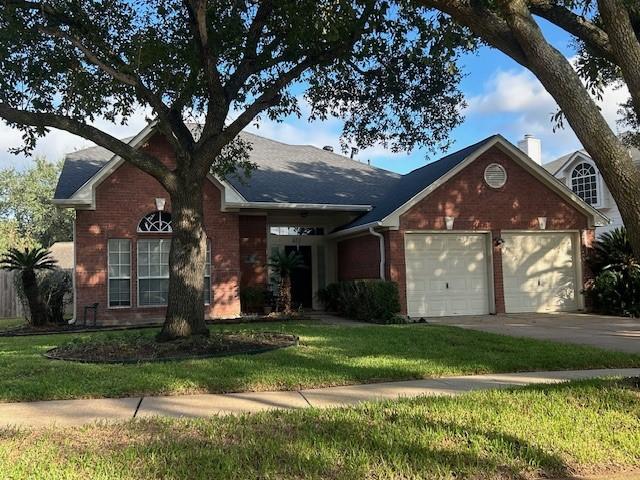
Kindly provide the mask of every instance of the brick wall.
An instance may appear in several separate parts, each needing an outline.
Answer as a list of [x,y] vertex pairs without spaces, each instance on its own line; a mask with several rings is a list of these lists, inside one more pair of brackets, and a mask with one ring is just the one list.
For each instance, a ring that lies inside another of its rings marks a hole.
[[380,277],[380,252],[379,239],[373,235],[367,234],[338,242],[337,247],[337,254],[338,276],[338,280],[377,279]]
[[[406,315],[406,275],[404,255],[404,233],[408,230],[445,230],[445,216],[455,216],[454,230],[478,230],[491,231],[492,240],[499,238],[503,230],[539,230],[537,217],[547,216],[547,230],[586,230],[588,224],[587,217],[515,162],[501,150],[494,147],[480,157],[401,216],[399,230],[385,232],[388,278],[399,283],[403,311]],[[504,313],[504,302],[501,249],[494,246],[493,255],[495,303],[497,313]],[[483,177],[486,166],[494,161],[503,165],[507,173],[507,181],[504,187],[497,189],[490,188],[484,182]],[[580,238],[589,237],[588,232]]]
[[[82,320],[83,306],[99,302],[98,321],[102,323],[133,322],[164,318],[165,307],[137,308],[136,259],[136,240],[140,238],[170,238],[170,235],[147,234],[136,234],[138,222],[145,215],[155,210],[155,197],[162,197],[166,199],[165,211],[171,211],[170,197],[155,179],[125,162],[96,189],[96,210],[78,210],[76,217],[76,298],[78,319]],[[204,212],[206,233],[211,243],[212,261],[212,305],[206,309],[207,318],[234,317],[240,313],[238,290],[240,275],[239,221],[238,214],[220,212],[221,191],[208,181],[204,190]],[[107,241],[112,238],[131,238],[132,259],[131,308],[108,308],[107,287]],[[163,137],[155,135],[144,148],[170,166],[175,164],[172,149]]]
[[267,267],[267,223],[266,216],[241,216],[239,218],[240,254],[241,280],[241,286],[266,286],[268,280]]

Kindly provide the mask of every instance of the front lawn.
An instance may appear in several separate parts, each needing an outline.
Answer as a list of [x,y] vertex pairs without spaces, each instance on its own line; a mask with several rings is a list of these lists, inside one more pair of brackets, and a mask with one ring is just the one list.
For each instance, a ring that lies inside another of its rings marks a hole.
[[329,478],[333,479],[442,478],[522,479],[536,477],[566,478],[574,474],[605,474],[625,472],[640,468],[640,393],[636,380],[601,380],[521,389],[478,392],[455,398],[423,398],[368,404],[351,408],[323,410],[308,409],[193,420],[155,419],[114,425],[102,424],[72,429],[24,430],[0,429],[0,469],[5,477],[15,479],[43,478],[142,479],[168,478],[177,479],[256,478],[272,479]]
[[23,318],[0,318],[0,332],[4,330],[12,329],[26,324],[26,320]]
[[48,349],[67,342],[123,336],[154,335],[155,329],[120,332],[0,338],[0,399],[4,401],[20,401],[56,399],[265,390],[281,390],[464,374],[560,369],[574,369],[616,367],[640,367],[640,356],[606,351],[588,347],[515,338],[442,326],[409,325],[391,326],[336,326],[300,322],[274,324],[230,325],[211,327],[217,331],[257,330],[276,331],[298,335],[301,340],[299,346],[256,355],[245,355],[173,362],[120,365],[83,364],[45,359],[42,355]]

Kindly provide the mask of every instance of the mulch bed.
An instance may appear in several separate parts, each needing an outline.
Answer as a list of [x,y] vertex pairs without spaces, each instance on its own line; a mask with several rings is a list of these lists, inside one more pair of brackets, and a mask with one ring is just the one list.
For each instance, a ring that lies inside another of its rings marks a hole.
[[156,342],[152,336],[141,336],[133,338],[109,339],[102,341],[71,342],[52,349],[45,353],[45,357],[50,359],[71,361],[87,363],[133,363],[192,359],[245,354],[254,354],[297,345],[298,336],[272,332],[230,332],[213,334],[208,337],[197,336],[188,339],[169,342]]
[[[162,326],[162,320],[157,323],[153,323],[124,325],[100,325],[68,324],[58,325],[56,324],[39,327],[34,327],[29,325],[25,325],[4,330],[0,330],[0,337],[10,337],[40,335],[48,335],[72,333],[87,333],[92,332],[115,331],[132,330],[152,328],[157,328]],[[309,320],[309,318],[299,315],[284,315],[272,314],[265,316],[245,316],[236,318],[209,320],[206,321],[207,325],[258,323],[292,321],[300,321]]]

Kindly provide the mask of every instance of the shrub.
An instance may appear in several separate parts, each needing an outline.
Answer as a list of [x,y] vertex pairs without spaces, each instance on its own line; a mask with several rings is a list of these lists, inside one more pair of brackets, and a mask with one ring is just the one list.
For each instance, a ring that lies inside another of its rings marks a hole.
[[[55,269],[57,270],[41,271],[37,273],[37,283],[41,299],[44,305],[46,318],[48,323],[65,323],[64,315],[66,306],[73,302],[72,276],[70,271]],[[29,308],[29,303],[24,292],[23,286],[19,273],[16,277],[16,288],[18,296],[22,304],[25,315],[29,318],[31,314]]]
[[397,314],[400,310],[400,304],[397,284],[389,281],[371,280],[358,280],[333,283],[318,292],[318,297],[328,311],[336,312],[348,318],[375,323],[399,323]]
[[636,261],[624,227],[602,234],[595,245],[594,252],[589,259],[590,268],[594,274],[594,278],[584,291],[591,302],[592,309],[602,313],[640,317],[640,264]]
[[240,292],[241,310],[246,313],[260,313],[266,304],[267,293],[265,287],[252,286],[249,286],[241,288]]

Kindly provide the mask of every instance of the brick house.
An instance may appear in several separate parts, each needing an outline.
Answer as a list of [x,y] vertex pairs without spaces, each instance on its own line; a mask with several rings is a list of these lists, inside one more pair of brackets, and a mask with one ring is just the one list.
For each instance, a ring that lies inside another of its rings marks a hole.
[[[244,139],[252,143],[251,160],[259,166],[249,179],[211,177],[205,192],[205,227],[209,240],[205,279],[207,316],[214,319],[240,315],[239,290],[249,286],[266,286],[269,280],[267,258],[276,249],[299,251],[308,267],[296,272],[293,284],[293,302],[305,308],[321,309],[315,292],[332,281],[352,279],[388,279],[398,283],[403,314],[415,318],[432,316],[585,309],[581,291],[587,274],[583,264],[596,227],[608,220],[500,135],[493,136],[402,176],[312,146],[288,145],[243,132]],[[67,155],[54,200],[59,206],[76,209],[74,274],[75,312],[78,317],[85,306],[98,303],[97,319],[101,323],[133,323],[163,318],[167,295],[169,246],[171,237],[171,202],[163,188],[151,177],[99,146]],[[134,148],[144,148],[172,166],[174,160],[170,145],[151,125],[128,141]]]

